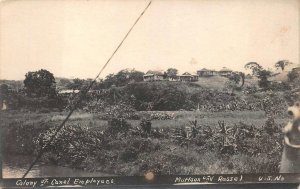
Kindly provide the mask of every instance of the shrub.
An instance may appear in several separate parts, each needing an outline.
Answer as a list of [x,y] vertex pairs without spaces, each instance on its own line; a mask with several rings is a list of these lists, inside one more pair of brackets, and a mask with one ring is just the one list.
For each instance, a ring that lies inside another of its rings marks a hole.
[[120,159],[123,161],[127,162],[136,160],[139,152],[137,149],[131,146],[127,147],[126,147],[122,153],[121,152]]
[[132,126],[123,118],[113,118],[109,120],[108,123],[109,126],[107,131],[112,134],[123,133],[127,133],[129,129]]
[[264,129],[266,132],[267,133],[270,135],[272,135],[275,131],[276,133],[275,123],[274,116],[272,115],[268,115],[266,122],[264,126]]
[[33,154],[35,150],[35,138],[38,137],[39,133],[40,133],[49,128],[49,124],[48,126],[44,121],[35,122],[35,123],[32,122],[26,123],[19,121],[13,121],[5,127],[4,127],[2,131],[3,133],[3,148],[5,152],[13,153],[17,153],[29,155]]
[[189,96],[187,92],[187,88],[193,88],[188,86],[181,82],[148,82],[146,83],[133,83],[125,87],[126,93],[128,97],[134,96],[134,103],[133,101],[134,107],[138,110],[142,110],[142,111],[146,110],[169,111],[177,110],[181,109],[189,107],[185,107],[188,103]]
[[[84,126],[76,121],[66,125],[58,134],[55,139],[47,148],[41,160],[61,165],[87,169],[92,171],[113,172],[112,174],[137,175],[141,175],[146,171],[153,171],[159,174],[182,174],[225,173],[258,173],[263,171],[270,172],[278,172],[278,167],[282,150],[280,125],[274,123],[273,117],[269,117],[264,125],[251,125],[239,122],[233,125],[223,122],[219,122],[219,127],[213,124],[200,126],[201,122],[197,123],[195,121],[189,122],[181,127],[151,128],[150,137],[145,138],[141,137],[143,132],[148,132],[149,130],[142,131],[141,127],[131,127],[124,118],[110,118],[108,128],[103,133],[100,127],[90,127],[90,123],[84,122]],[[4,127],[3,136],[5,137],[3,145],[5,152],[19,152],[23,154],[33,154],[33,151],[37,152],[40,148],[46,144],[54,133],[56,129],[48,122],[40,121],[30,122],[28,118],[25,122],[17,121],[11,121],[11,124]],[[195,136],[188,137],[190,131],[185,126],[194,126],[191,131],[195,130]],[[149,120],[145,119],[140,121],[149,128]]]
[[89,130],[85,127],[78,125],[65,125],[57,134],[54,139],[51,143],[49,143],[50,139],[54,134],[57,128],[52,127],[45,131],[40,133],[37,137],[33,140],[35,144],[36,153],[43,147],[48,144],[44,150],[44,160],[59,164],[65,164],[70,165],[74,167],[80,168],[85,159],[87,158],[88,154],[94,156],[96,155],[98,150],[104,149],[105,141],[102,134],[97,130]]
[[140,125],[143,131],[144,132],[148,134],[150,134],[151,130],[151,120],[147,119],[142,119],[140,123]]
[[289,72],[287,76],[288,76],[288,81],[292,82],[298,78],[299,78],[299,73],[295,70],[293,70]]
[[42,109],[48,109],[50,110],[55,109],[62,110],[66,105],[66,99],[65,101],[62,97],[58,95],[54,97],[28,97],[23,94],[20,91],[19,93],[15,92],[11,92],[8,96],[7,102],[8,104],[9,109],[22,109],[34,111],[39,111]]
[[253,94],[257,92],[258,90],[256,86],[257,85],[249,85],[245,87],[244,92],[246,94]]
[[291,87],[288,82],[272,82],[269,87],[270,90],[277,91],[282,91],[291,90]]

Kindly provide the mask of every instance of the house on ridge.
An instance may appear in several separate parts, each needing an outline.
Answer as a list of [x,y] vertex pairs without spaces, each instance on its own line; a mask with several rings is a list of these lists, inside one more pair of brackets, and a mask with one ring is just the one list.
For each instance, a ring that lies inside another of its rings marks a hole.
[[160,81],[164,79],[164,73],[160,71],[152,71],[150,70],[143,76],[143,80],[146,81]]
[[205,68],[202,69],[197,71],[197,75],[200,77],[207,77],[211,76],[218,75],[218,72],[214,70],[210,70]]
[[194,81],[198,81],[199,77],[198,75],[193,75],[187,72],[183,73],[183,74],[179,76],[179,80],[182,81],[187,81],[191,82]]
[[227,77],[231,75],[233,71],[225,67],[224,67],[219,71],[219,75],[222,76]]

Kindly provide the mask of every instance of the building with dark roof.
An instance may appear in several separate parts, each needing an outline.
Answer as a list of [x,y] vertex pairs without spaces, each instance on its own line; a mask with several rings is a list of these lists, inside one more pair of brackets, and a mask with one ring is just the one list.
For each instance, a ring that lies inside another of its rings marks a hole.
[[179,80],[182,81],[198,81],[199,77],[198,75],[193,75],[187,72],[183,73],[183,74],[179,76]]
[[164,74],[160,71],[153,71],[150,70],[143,76],[143,80],[146,81],[159,81],[164,79]]
[[224,67],[219,71],[219,75],[222,76],[226,77],[231,75],[233,71],[225,67]]
[[205,68],[202,69],[197,71],[197,75],[200,77],[207,77],[211,76],[218,75],[218,72],[214,70],[210,70]]

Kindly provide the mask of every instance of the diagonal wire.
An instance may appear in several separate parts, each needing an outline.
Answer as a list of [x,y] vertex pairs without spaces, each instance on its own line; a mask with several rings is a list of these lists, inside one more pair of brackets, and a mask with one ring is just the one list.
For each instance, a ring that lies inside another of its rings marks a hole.
[[74,105],[71,109],[69,113],[62,123],[61,123],[55,131],[55,132],[51,137],[49,141],[42,147],[34,161],[31,164],[25,173],[22,177],[23,178],[25,178],[30,171],[37,162],[42,155],[43,155],[44,151],[48,146],[55,138],[57,134],[63,127],[70,117],[87,93],[92,87],[103,71],[107,66],[113,57],[122,45],[125,40],[128,36],[134,27],[138,22],[143,15],[151,4],[152,2],[151,0],[146,7],[131,27],[122,40],[115,50],[106,62],[97,75],[94,79],[89,85],[86,89],[84,89],[78,93],[79,95],[79,99]]

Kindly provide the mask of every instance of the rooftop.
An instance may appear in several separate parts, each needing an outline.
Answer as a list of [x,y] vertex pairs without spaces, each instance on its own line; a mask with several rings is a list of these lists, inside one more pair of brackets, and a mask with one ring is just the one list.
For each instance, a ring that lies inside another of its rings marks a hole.
[[205,68],[202,69],[197,71],[204,71],[202,72],[207,71],[211,71],[213,70],[209,70]]
[[159,71],[152,70],[154,71],[150,70],[148,71],[147,71],[146,75],[152,75],[150,74],[155,75],[164,75],[163,72]]
[[233,71],[229,69],[225,67],[224,67],[219,71],[222,72],[230,72]]

